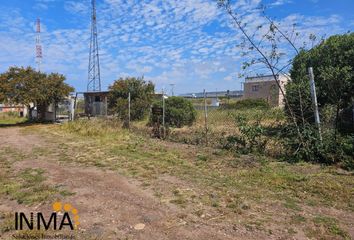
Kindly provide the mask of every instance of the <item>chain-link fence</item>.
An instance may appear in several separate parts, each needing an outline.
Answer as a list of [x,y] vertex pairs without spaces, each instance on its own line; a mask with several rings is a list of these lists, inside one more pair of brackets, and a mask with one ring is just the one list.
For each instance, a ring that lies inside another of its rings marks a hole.
[[276,124],[278,118],[276,114],[279,114],[279,119],[281,119],[281,111],[277,111],[269,110],[266,117],[264,110],[254,109],[240,109],[236,106],[240,99],[240,96],[233,96],[213,94],[205,92],[196,96],[183,97],[192,105],[196,113],[195,118],[193,122],[177,126],[170,122],[176,122],[171,117],[170,110],[166,104],[172,98],[164,94],[154,94],[151,105],[139,100],[130,98],[130,93],[123,98],[118,98],[112,108],[108,108],[108,103],[103,94],[95,93],[101,96],[100,102],[96,96],[91,95],[91,100],[98,100],[93,102],[89,99],[82,96],[76,96],[74,106],[74,119],[103,116],[121,121],[121,126],[129,129],[134,132],[148,136],[155,137],[172,141],[191,144],[214,146],[222,146],[225,142],[228,136],[233,136],[239,134],[239,127],[235,120],[243,114],[246,114],[251,121],[256,121],[261,118],[264,120],[263,125]]
[[[120,125],[136,133],[182,143],[228,148],[232,146],[233,142],[252,141],[262,132],[262,137],[267,139],[269,143],[267,149],[268,153],[276,150],[279,146],[275,138],[280,132],[280,130],[286,120],[286,115],[282,108],[271,108],[266,102],[248,101],[240,101],[241,96],[236,93],[232,96],[227,94],[207,93],[204,91],[203,93],[195,94],[188,96],[183,96],[190,104],[196,113],[193,122],[177,126],[171,122],[170,110],[166,104],[172,98],[164,94],[154,94],[153,99],[153,104],[149,105],[150,101],[140,99],[136,95],[132,99],[129,93],[122,98],[118,98],[111,108],[108,107],[108,92],[100,93],[90,93],[90,98],[77,95],[75,99],[73,119],[77,119],[83,117],[87,118],[103,116],[121,121]],[[335,125],[334,108],[320,109],[321,125],[325,128]],[[354,110],[348,109],[346,112],[340,113],[342,118],[340,123],[349,130],[345,131],[353,131],[354,127]],[[60,118],[70,117],[68,113],[68,106],[59,106],[57,114]]]
[[[131,119],[128,114],[126,118],[129,122],[124,124],[124,126],[128,126],[132,131],[142,133],[151,136],[178,142],[193,144],[214,145],[219,145],[221,140],[225,138],[225,136],[236,133],[237,129],[235,126],[235,113],[230,106],[240,98],[233,98],[222,96],[217,96],[205,93],[204,95],[197,97],[190,97],[185,99],[191,102],[196,112],[196,118],[193,124],[180,127],[170,126],[169,122],[165,120],[167,111],[165,102],[169,97],[163,94],[159,94],[155,96],[154,104],[151,107],[147,112],[146,116],[142,119],[137,121],[130,121]],[[134,111],[134,104],[129,103],[129,98],[126,99],[128,109],[127,113]]]

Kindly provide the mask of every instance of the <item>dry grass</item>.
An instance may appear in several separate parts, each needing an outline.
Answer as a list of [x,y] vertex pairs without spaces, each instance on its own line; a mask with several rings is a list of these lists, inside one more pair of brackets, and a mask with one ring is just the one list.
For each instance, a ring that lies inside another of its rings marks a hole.
[[[245,117],[246,121],[250,123],[259,122],[262,126],[270,129],[279,127],[285,120],[285,116],[282,110],[277,108],[269,109],[262,109],[258,108],[238,110],[236,109],[210,108],[207,113],[207,125],[205,122],[205,114],[203,110],[197,110],[197,115],[196,122],[191,126],[187,126],[180,128],[170,128],[167,138],[171,141],[199,145],[206,145],[216,147],[222,147],[223,141],[228,135],[238,135],[240,134],[237,127],[236,116],[241,116]],[[142,121],[133,122],[131,123],[132,131],[142,134],[149,136],[152,132],[152,128],[148,126],[148,117]],[[276,139],[272,138],[267,147],[274,152],[273,146]]]
[[[348,236],[347,231],[353,223],[354,199],[353,187],[354,183],[353,176],[349,173],[344,174],[333,167],[327,167],[306,163],[291,164],[283,162],[279,162],[260,156],[244,156],[234,157],[230,153],[214,149],[175,144],[142,137],[120,128],[120,124],[113,121],[94,120],[94,121],[80,121],[59,126],[41,126],[42,135],[50,141],[55,142],[58,147],[55,152],[44,149],[37,149],[36,154],[60,154],[60,161],[74,162],[83,166],[94,166],[115,171],[138,180],[142,183],[142,187],[154,191],[156,196],[163,202],[175,204],[198,216],[206,216],[211,219],[216,218],[241,224],[251,231],[261,231],[280,232],[291,238],[299,230],[310,237],[317,233],[325,239],[329,236],[340,239]],[[333,219],[332,224],[313,221],[314,215],[319,215]],[[343,222],[341,215],[350,220]],[[31,132],[32,126],[26,129]],[[330,230],[324,231],[324,226]]]
[[17,161],[26,158],[26,155],[19,153],[18,149],[6,148],[0,148],[0,196],[4,196],[12,200],[16,200],[19,204],[32,205],[38,203],[46,202],[52,200],[59,195],[66,196],[70,194],[69,192],[61,188],[62,187],[51,186],[45,183],[46,178],[45,173],[42,169],[34,168],[28,168],[16,172],[12,165]]
[[13,113],[9,112],[10,113],[0,113],[0,126],[3,125],[10,125],[15,124],[22,123],[27,121],[27,119],[22,117],[23,118],[19,117],[17,113]]

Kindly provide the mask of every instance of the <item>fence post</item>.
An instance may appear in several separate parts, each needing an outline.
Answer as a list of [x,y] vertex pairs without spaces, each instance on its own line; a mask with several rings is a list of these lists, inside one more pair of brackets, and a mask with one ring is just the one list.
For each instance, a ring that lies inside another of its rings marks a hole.
[[318,108],[317,100],[315,83],[314,79],[313,68],[311,67],[309,67],[308,70],[310,81],[310,87],[312,100],[314,108],[315,121],[318,129],[320,140],[322,142],[321,128],[320,124],[320,120]]
[[128,129],[130,129],[131,114],[131,95],[129,91],[128,96]]
[[207,117],[208,113],[207,115],[207,106],[206,97],[206,93],[205,88],[203,92],[204,98],[204,112],[205,128],[205,137],[206,145],[208,145],[208,132]]
[[165,123],[165,100],[164,91],[162,91],[162,103],[163,107],[162,105],[163,110],[162,108],[163,112],[162,120],[163,128],[163,136],[164,140],[166,138]]
[[72,121],[76,120],[75,119],[75,113],[77,105],[77,103],[78,93],[76,93],[73,107],[72,116]]
[[352,101],[352,125],[354,131],[354,98]]
[[57,104],[55,100],[54,103],[54,113],[53,122],[55,123],[57,119]]
[[107,96],[105,96],[105,115],[106,119],[108,115],[108,103]]

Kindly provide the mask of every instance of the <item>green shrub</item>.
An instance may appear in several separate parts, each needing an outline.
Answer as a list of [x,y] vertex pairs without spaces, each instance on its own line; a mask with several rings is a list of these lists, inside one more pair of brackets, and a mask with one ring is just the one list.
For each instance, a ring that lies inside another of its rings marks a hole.
[[244,99],[236,102],[223,105],[222,104],[222,108],[229,109],[241,109],[239,110],[246,109],[254,108],[263,109],[269,109],[270,107],[270,105],[263,99]]
[[[308,67],[313,67],[314,72],[318,104],[320,111],[326,113],[326,118],[335,123],[330,128],[335,128],[343,134],[347,134],[353,131],[351,110],[354,93],[354,76],[353,72],[354,66],[354,33],[350,32],[342,35],[334,35],[323,41],[318,45],[308,50],[301,50],[299,54],[292,60],[292,67],[290,70],[291,80],[286,86],[286,95],[290,106],[299,124],[303,122],[302,115],[308,123],[314,123],[314,118],[308,76]],[[321,110],[328,106],[329,104],[329,109]],[[287,115],[291,115],[288,110]],[[333,116],[329,116],[330,112]]]
[[255,123],[248,123],[245,116],[239,115],[235,118],[237,128],[238,128],[240,134],[228,136],[223,144],[223,148],[233,150],[239,153],[246,154],[254,152],[260,153],[264,153],[265,148],[267,141],[264,135],[265,134],[265,130],[257,120]]
[[[170,127],[175,127],[179,128],[185,126],[189,126],[193,124],[196,120],[197,113],[193,106],[192,102],[182,97],[170,97],[165,100],[165,124]],[[162,117],[156,116],[157,115],[152,115],[149,122],[158,122],[162,123]],[[153,106],[156,107],[162,107],[162,100],[154,103]]]
[[126,79],[121,78],[115,81],[112,86],[109,87],[109,106],[110,110],[117,114],[119,119],[127,121],[128,117],[128,97],[130,92],[131,103],[130,120],[140,120],[145,117],[152,102],[152,98],[154,91],[154,84],[151,82],[147,82],[142,78],[127,77]]
[[5,125],[9,125],[23,123],[27,121],[27,118],[23,117],[20,117],[18,112],[0,112],[0,125],[4,124]]
[[0,119],[16,118],[20,118],[19,115],[19,113],[17,112],[1,112],[0,115]]
[[304,161],[328,164],[338,164],[347,169],[353,169],[354,149],[354,136],[335,135],[333,130],[326,130],[322,131],[322,141],[320,140],[317,129],[314,126],[307,124],[300,129],[303,139],[303,143],[300,142],[297,136],[295,127],[290,125],[286,127],[284,133],[281,137],[288,151],[285,155],[287,160],[295,162],[300,161]]

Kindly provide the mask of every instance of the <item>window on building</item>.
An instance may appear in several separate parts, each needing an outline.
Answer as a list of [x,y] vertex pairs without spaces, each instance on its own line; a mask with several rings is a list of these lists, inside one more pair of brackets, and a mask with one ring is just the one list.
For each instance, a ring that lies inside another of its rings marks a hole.
[[100,96],[95,96],[95,102],[101,102],[101,100]]
[[259,85],[253,85],[252,88],[253,93],[254,92],[259,91]]

